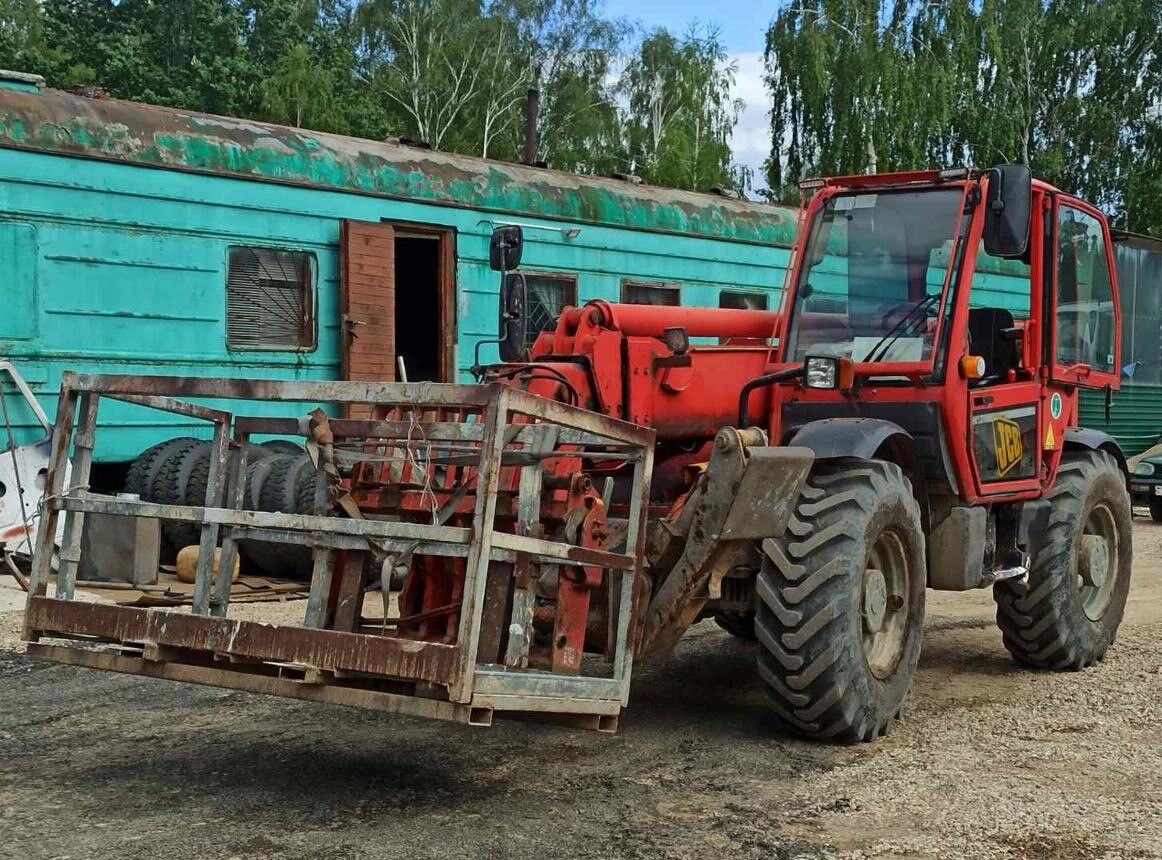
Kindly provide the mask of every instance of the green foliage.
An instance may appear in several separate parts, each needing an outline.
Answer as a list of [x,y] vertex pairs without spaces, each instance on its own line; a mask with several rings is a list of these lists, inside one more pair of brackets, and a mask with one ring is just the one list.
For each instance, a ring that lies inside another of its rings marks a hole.
[[665,31],[652,32],[642,43],[636,57],[630,63],[620,84],[630,107],[625,126],[630,155],[637,160],[641,176],[656,184],[707,190],[714,187],[732,188],[735,178],[731,172],[729,140],[743,105],[731,97],[736,68],[730,63],[716,32],[700,33],[694,29],[680,39]]
[[273,121],[296,127],[326,128],[338,132],[346,131],[346,119],[337,108],[331,72],[326,68],[321,67],[312,49],[303,42],[289,47],[284,54],[275,60],[273,74],[262,82],[263,99],[262,104],[264,114]]
[[[601,15],[600,0],[0,0],[0,54],[8,65],[44,75],[51,87],[104,89],[109,96],[375,138],[393,135],[424,141],[437,148],[510,160],[524,157],[524,103],[530,87],[540,91],[536,158],[561,169],[598,174],[629,173],[636,166],[647,181],[687,188],[744,187],[750,179],[731,164],[728,142],[741,106],[729,96],[734,72],[715,33],[690,33],[680,39],[660,30],[631,48],[631,27]],[[665,106],[657,116],[639,114],[659,105]]]
[[940,166],[1018,161],[1030,164],[1036,175],[1102,205],[1124,228],[1162,233],[1162,0],[891,0],[796,0],[782,4],[766,38],[767,83],[773,97],[771,154],[766,176],[775,196],[793,199],[793,185],[804,176]]
[[[15,64],[23,62],[24,58],[44,51],[44,23],[39,0],[0,0],[0,58],[14,58]],[[0,64],[13,61],[0,60]]]
[[[518,24],[540,99],[537,159],[564,170],[602,175],[625,171],[622,155],[621,118],[612,81],[616,76],[614,66],[631,33],[626,22],[601,17],[598,0],[507,0]],[[509,132],[513,154],[523,151],[523,115],[518,115]]]

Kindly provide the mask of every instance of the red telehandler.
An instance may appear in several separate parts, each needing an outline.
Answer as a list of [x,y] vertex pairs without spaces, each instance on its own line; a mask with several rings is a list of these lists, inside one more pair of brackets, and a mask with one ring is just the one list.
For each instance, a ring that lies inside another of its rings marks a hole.
[[[1097,209],[1031,177],[1024,165],[833,178],[809,184],[780,312],[591,303],[569,309],[528,348],[519,227],[499,227],[492,237],[492,267],[501,272],[500,364],[479,368],[480,386],[67,376],[64,385],[25,631],[33,654],[62,662],[480,723],[515,713],[611,731],[627,698],[632,663],[667,656],[690,624],[709,616],[732,635],[757,639],[758,669],[780,725],[809,737],[857,742],[883,735],[900,712],[920,654],[926,588],[961,591],[992,586],[1004,643],[1018,663],[1076,670],[1102,660],[1122,619],[1131,571],[1131,523],[1125,459],[1111,436],[1078,427],[1078,388],[1118,388],[1119,313],[1108,225]],[[215,423],[206,495],[183,504],[98,496],[85,490],[97,402],[102,396],[195,416]],[[192,613],[81,604],[71,599],[84,516],[151,516],[195,525],[201,546]],[[305,545],[314,558],[310,597],[303,625],[274,627],[229,617],[229,578],[213,579],[213,548],[230,570],[239,544],[256,540]],[[251,434],[303,436],[311,453],[306,511],[259,510],[247,500]],[[181,397],[331,403],[301,418],[244,417],[187,402]],[[56,515],[66,517],[55,596],[48,595]]]

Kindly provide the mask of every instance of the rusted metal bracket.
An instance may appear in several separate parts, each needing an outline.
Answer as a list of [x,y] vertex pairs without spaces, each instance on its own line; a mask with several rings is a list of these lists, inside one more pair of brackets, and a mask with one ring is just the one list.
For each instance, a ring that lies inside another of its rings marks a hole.
[[741,430],[728,427],[718,431],[709,462],[673,523],[660,522],[661,529],[671,525],[670,535],[685,542],[677,558],[673,541],[667,555],[674,560],[649,605],[638,650],[639,658],[656,662],[667,657],[709,600],[721,596],[721,579],[736,563],[743,547],[757,539],[782,536],[815,456],[806,448],[767,447],[765,434],[756,428]]

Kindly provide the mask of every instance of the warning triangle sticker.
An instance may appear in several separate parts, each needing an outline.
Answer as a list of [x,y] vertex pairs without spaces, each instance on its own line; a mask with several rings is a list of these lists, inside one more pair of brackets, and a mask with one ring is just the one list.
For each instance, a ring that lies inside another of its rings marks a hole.
[[1056,446],[1054,431],[1051,423],[1048,427],[1045,439],[1044,447],[1047,449],[1052,449]]

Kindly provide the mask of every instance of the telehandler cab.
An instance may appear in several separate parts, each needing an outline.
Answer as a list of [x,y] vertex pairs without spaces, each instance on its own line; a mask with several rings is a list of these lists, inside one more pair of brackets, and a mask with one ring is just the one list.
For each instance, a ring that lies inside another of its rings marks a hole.
[[[809,183],[779,312],[590,303],[564,309],[553,328],[529,337],[519,227],[499,227],[491,238],[492,267],[502,273],[498,364],[479,368],[480,386],[65,376],[26,625],[32,654],[82,665],[480,723],[497,714],[530,714],[611,731],[627,698],[633,660],[663,659],[695,620],[709,616],[733,635],[758,639],[758,669],[781,725],[810,737],[859,742],[883,735],[902,708],[920,653],[926,587],[959,591],[992,586],[1005,647],[1024,665],[1076,670],[1102,660],[1123,615],[1131,569],[1131,524],[1124,457],[1112,437],[1078,427],[1078,389],[1118,387],[1119,317],[1109,229],[1097,209],[1031,177],[1024,166],[842,177]],[[200,551],[192,614],[78,604],[71,597],[85,512],[183,521],[200,529]],[[215,423],[205,494],[180,505],[96,496],[85,488],[100,396],[193,415]],[[247,540],[306,544],[314,560],[310,600],[302,627],[272,627],[229,617],[229,578],[212,579],[212,550],[220,543],[224,571]],[[314,462],[303,510],[256,510],[249,502],[248,437],[266,433],[305,437]],[[244,418],[180,401],[179,397],[331,403],[304,419]],[[48,597],[56,516],[66,511],[57,593]],[[39,641],[78,636],[111,645],[111,654]],[[383,593],[383,615],[366,615],[368,590]],[[80,412],[70,472],[65,468],[76,407]]]

